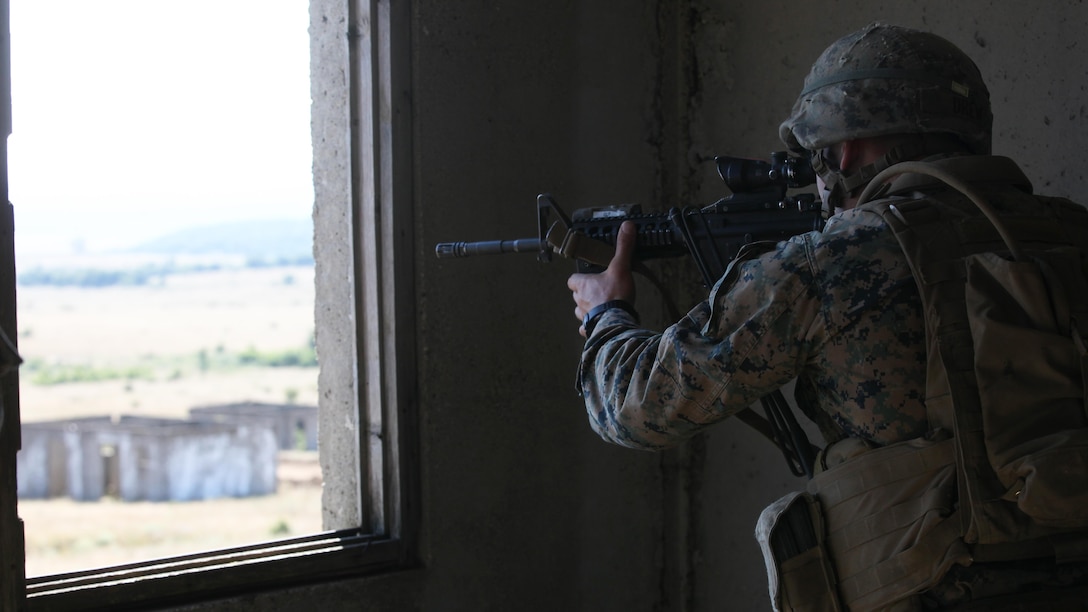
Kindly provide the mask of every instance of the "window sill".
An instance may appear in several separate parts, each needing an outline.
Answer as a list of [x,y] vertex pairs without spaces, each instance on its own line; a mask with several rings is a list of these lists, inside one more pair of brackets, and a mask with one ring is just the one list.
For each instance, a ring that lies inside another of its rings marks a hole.
[[31,578],[27,580],[27,610],[115,610],[148,606],[168,602],[173,605],[232,596],[244,593],[377,573],[407,567],[405,548],[401,540],[361,535],[356,529],[267,542],[256,545],[58,575]]

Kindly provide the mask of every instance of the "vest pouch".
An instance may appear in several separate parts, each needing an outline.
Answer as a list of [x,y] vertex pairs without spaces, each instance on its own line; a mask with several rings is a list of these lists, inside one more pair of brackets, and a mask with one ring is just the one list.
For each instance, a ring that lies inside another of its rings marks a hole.
[[827,531],[825,546],[831,553],[840,601],[848,610],[918,610],[915,596],[929,589],[955,564],[970,565],[970,554],[960,536],[963,527],[962,516],[956,511],[955,442],[947,432],[935,432],[935,439],[917,438],[870,450],[817,474],[808,482],[808,491],[819,501]]
[[1088,441],[1088,421],[1085,410],[1085,382],[1083,378],[1083,356],[1073,321],[1076,309],[1084,308],[1086,291],[1079,252],[1071,248],[1031,253],[1032,261],[1010,261],[990,252],[966,256],[966,303],[975,353],[974,371],[982,410],[982,426],[987,457],[1004,491],[1003,499],[1011,503],[1040,526],[1065,530],[1088,528]]
[[839,612],[845,609],[839,601],[830,557],[825,545],[825,528],[819,503],[813,496],[803,492],[794,492],[776,501],[761,513],[755,534],[763,552],[767,566],[769,588],[773,609],[777,612]]

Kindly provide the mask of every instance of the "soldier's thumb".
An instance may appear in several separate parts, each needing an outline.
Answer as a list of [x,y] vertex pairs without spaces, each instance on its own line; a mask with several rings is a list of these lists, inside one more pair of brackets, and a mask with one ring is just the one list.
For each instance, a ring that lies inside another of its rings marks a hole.
[[620,227],[617,236],[615,253],[608,268],[618,271],[625,272],[630,270],[636,241],[637,234],[635,225],[630,221],[625,221]]

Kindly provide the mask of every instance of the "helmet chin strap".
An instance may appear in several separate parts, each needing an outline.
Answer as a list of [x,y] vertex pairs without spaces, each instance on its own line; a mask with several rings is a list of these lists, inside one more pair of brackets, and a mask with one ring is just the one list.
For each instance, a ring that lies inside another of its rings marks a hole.
[[810,160],[814,170],[823,183],[823,191],[820,195],[823,203],[822,216],[825,221],[841,209],[845,198],[843,183],[844,176],[835,166],[828,162],[821,149],[812,153]]
[[862,167],[855,172],[844,172],[837,165],[826,158],[822,150],[814,151],[811,157],[811,165],[824,184],[828,196],[824,198],[823,215],[825,219],[843,210],[846,198],[868,185],[875,176],[887,168],[900,162],[916,159],[925,153],[926,147],[922,144],[912,142],[894,147],[879,159]]

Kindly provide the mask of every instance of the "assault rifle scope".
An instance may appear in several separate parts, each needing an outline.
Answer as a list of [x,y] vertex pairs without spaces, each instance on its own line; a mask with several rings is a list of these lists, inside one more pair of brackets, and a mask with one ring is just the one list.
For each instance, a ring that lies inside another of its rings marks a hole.
[[745,244],[758,241],[779,241],[822,227],[821,205],[813,194],[787,195],[787,189],[804,187],[815,182],[815,175],[807,159],[789,156],[786,152],[775,152],[769,162],[724,156],[714,158],[720,177],[733,194],[705,207],[674,207],[666,211],[643,212],[638,203],[577,209],[569,218],[548,193],[537,196],[538,237],[525,239],[441,243],[436,246],[436,257],[449,258],[521,252],[535,252],[541,262],[551,261],[553,252],[577,260],[579,271],[594,271],[607,266],[613,254],[619,227],[624,221],[633,221],[637,230],[635,261],[690,255],[708,287],[713,285]]

